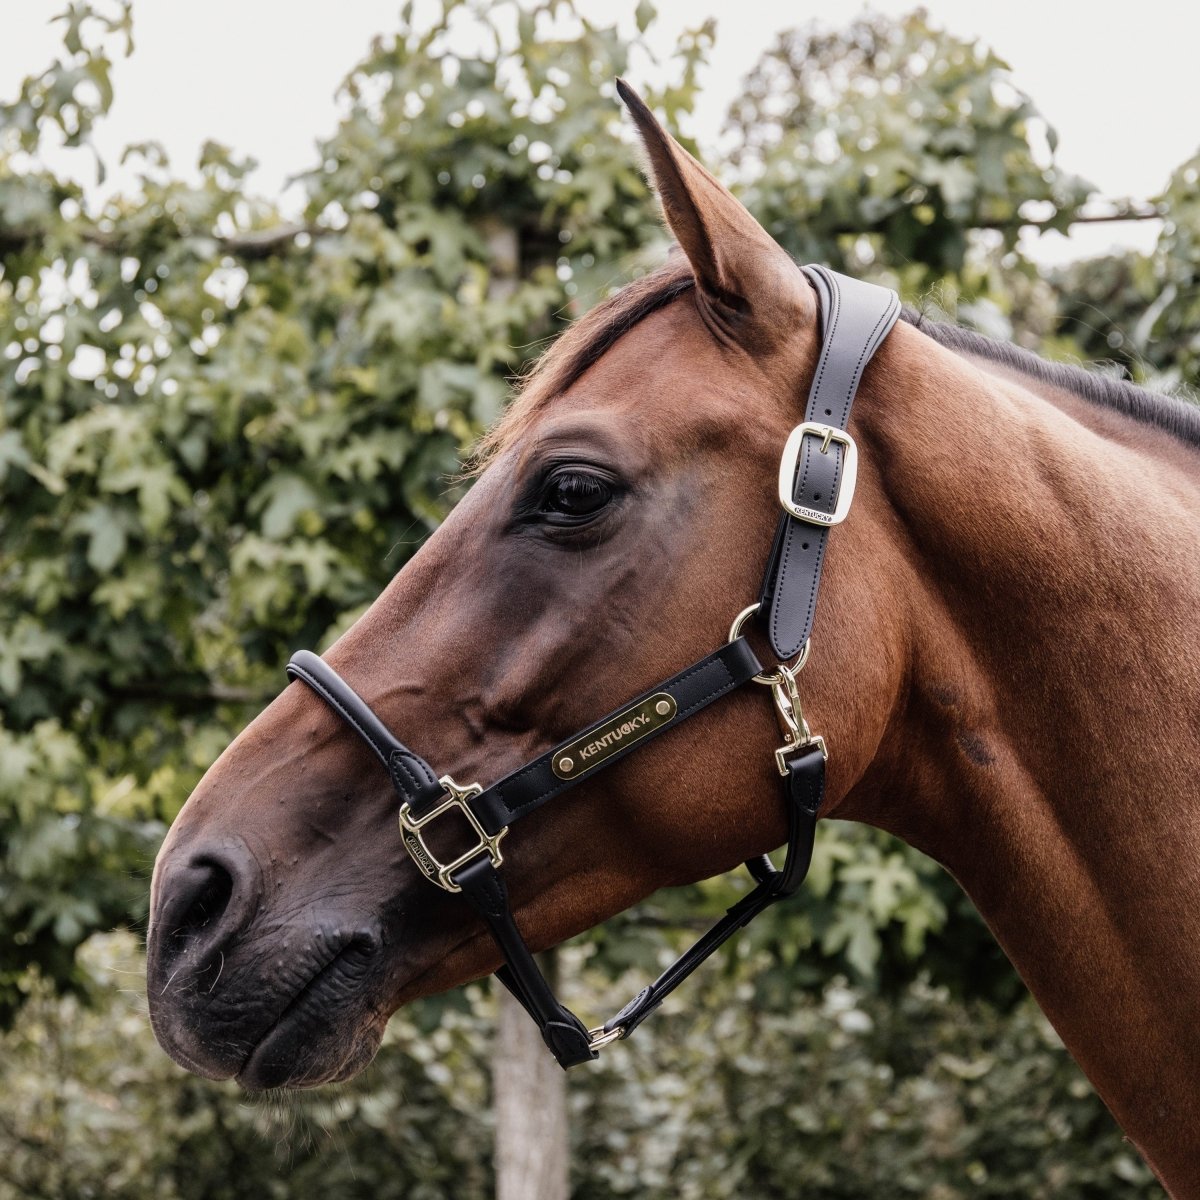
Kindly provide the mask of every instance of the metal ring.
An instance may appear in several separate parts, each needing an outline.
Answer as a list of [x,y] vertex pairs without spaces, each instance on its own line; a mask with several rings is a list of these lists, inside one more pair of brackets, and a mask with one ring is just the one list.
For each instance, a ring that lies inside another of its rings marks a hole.
[[[755,602],[738,613],[731,626],[728,639],[729,644],[733,642],[740,636],[742,627],[751,616],[758,612],[761,607],[761,602]],[[788,665],[784,664],[789,672],[794,675],[804,668],[809,656],[811,640],[807,638],[794,663]],[[768,673],[757,674],[752,677],[752,681],[764,685],[771,685],[782,682],[782,677],[777,669]]]

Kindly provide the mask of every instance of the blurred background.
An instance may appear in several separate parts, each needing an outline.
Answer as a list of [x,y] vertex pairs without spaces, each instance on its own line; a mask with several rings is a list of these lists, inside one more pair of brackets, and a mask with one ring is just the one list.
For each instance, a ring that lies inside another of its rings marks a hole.
[[[1200,136],[1190,92],[1197,19],[1145,2],[1118,38],[1089,5],[942,3],[929,12],[890,2],[856,15],[764,4],[469,3],[298,5],[95,0],[30,2],[6,14],[0,53],[0,1197],[484,1197],[495,1191],[496,997],[486,983],[405,1010],[368,1073],[330,1092],[266,1101],[187,1076],[157,1049],[147,1024],[141,948],[151,863],[165,829],[210,761],[279,688],[291,649],[326,645],[366,606],[444,515],[463,485],[451,483],[475,436],[503,410],[509,381],[579,312],[663,258],[667,246],[611,81],[624,74],[793,254],[896,286],[909,302],[1046,353],[1185,394],[1200,382]],[[653,1022],[565,1085],[570,1193],[575,1198],[1162,1196],[953,883],[933,863],[874,831],[827,822],[802,896],[770,911]],[[734,880],[666,894],[555,954],[567,1002],[589,1015],[611,1013],[737,893]]]

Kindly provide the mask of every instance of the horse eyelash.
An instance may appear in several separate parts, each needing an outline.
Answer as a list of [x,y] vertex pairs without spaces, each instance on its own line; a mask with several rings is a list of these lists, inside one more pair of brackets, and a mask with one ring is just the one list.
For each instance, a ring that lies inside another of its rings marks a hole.
[[543,504],[550,486],[559,472],[570,471],[580,474],[590,474],[603,480],[612,490],[615,499],[619,499],[628,490],[620,478],[609,469],[595,463],[570,459],[551,461],[545,464],[542,469],[532,476],[522,490],[514,509],[515,519],[522,524],[544,515]]

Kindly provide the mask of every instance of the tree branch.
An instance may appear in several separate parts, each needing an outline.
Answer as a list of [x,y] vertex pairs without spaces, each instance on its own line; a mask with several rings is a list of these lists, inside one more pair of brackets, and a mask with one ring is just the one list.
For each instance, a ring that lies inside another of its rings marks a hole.
[[249,260],[256,260],[269,257],[280,249],[289,245],[302,234],[314,237],[333,231],[325,230],[318,226],[301,223],[296,223],[265,230],[250,232],[230,237],[218,238],[218,242],[226,253]]
[[[1116,223],[1130,221],[1164,220],[1169,213],[1162,207],[1153,205],[1139,206],[1130,205],[1126,207],[1120,207],[1109,213],[1081,214],[1071,220],[1070,225],[1084,224]],[[1022,224],[1045,228],[1053,222],[1022,222]]]
[[277,692],[211,682],[206,686],[176,685],[160,681],[136,682],[112,688],[112,694],[120,698],[200,703],[266,704],[276,697]]
[[[261,261],[285,250],[302,234],[314,238],[338,232],[314,224],[290,223],[273,228],[246,232],[224,237],[198,231],[183,236],[212,238],[224,254],[247,261]],[[1162,206],[1119,201],[1107,212],[1079,213],[1068,222],[1068,226],[1160,220],[1169,215]],[[0,257],[21,252],[44,239],[43,231],[31,229],[0,229]],[[1051,229],[1056,227],[1057,218],[1034,220],[1018,217],[1004,220],[971,222],[968,228],[984,230]],[[79,241],[111,251],[135,253],[135,247],[127,245],[118,233],[92,228],[79,233]],[[836,235],[848,235],[878,232],[878,228],[847,225],[829,231]]]
[[[1161,220],[1169,215],[1165,207],[1149,204],[1143,205],[1131,203],[1114,204],[1110,210],[1105,212],[1078,213],[1067,222],[1067,226]],[[969,230],[1013,231],[1028,228],[1042,230],[1058,229],[1059,220],[1057,216],[1042,220],[1017,217],[1000,220],[977,220],[966,223],[965,227]],[[887,218],[866,229],[860,225],[849,224],[830,230],[835,236],[881,233]]]
[[[251,231],[229,236],[219,236],[207,232],[191,231],[181,237],[200,237],[214,241],[222,253],[247,261],[256,261],[268,258],[291,245],[301,235],[316,237],[333,231],[305,223],[294,223],[263,230]],[[45,233],[41,229],[0,229],[0,257],[23,252],[45,240]],[[78,241],[116,253],[126,252],[138,257],[139,252],[115,231],[87,228],[78,233]]]

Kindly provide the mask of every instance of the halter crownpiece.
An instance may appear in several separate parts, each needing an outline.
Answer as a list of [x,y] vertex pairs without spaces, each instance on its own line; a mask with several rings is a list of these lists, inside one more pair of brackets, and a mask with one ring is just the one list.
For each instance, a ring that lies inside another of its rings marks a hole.
[[[803,268],[818,297],[823,342],[803,421],[792,430],[783,449],[779,473],[780,517],[759,601],[737,615],[726,644],[490,786],[460,785],[448,775],[438,776],[427,762],[396,739],[373,711],[333,669],[309,650],[296,653],[287,666],[287,675],[308,685],[366,742],[387,771],[400,800],[400,833],[407,852],[424,877],[448,892],[463,895],[490,930],[506,961],[496,974],[537,1023],[548,1047],[564,1069],[595,1058],[602,1046],[625,1037],[730,936],[771,904],[797,891],[810,866],[817,815],[824,796],[826,746],[804,720],[796,677],[806,661],[826,541],[830,528],[845,519],[851,506],[857,472],[857,448],[846,428],[863,371],[900,316],[897,294],[814,265]],[[785,862],[777,871],[766,855],[745,863],[757,884],[652,983],[603,1026],[589,1030],[553,993],[515,923],[502,873],[504,836],[516,821],[749,682],[769,686],[785,742],[774,752],[789,825]],[[463,814],[476,842],[446,863],[430,849],[425,833],[440,817],[455,810]],[[779,665],[766,672],[740,630],[751,617],[760,620]]]

